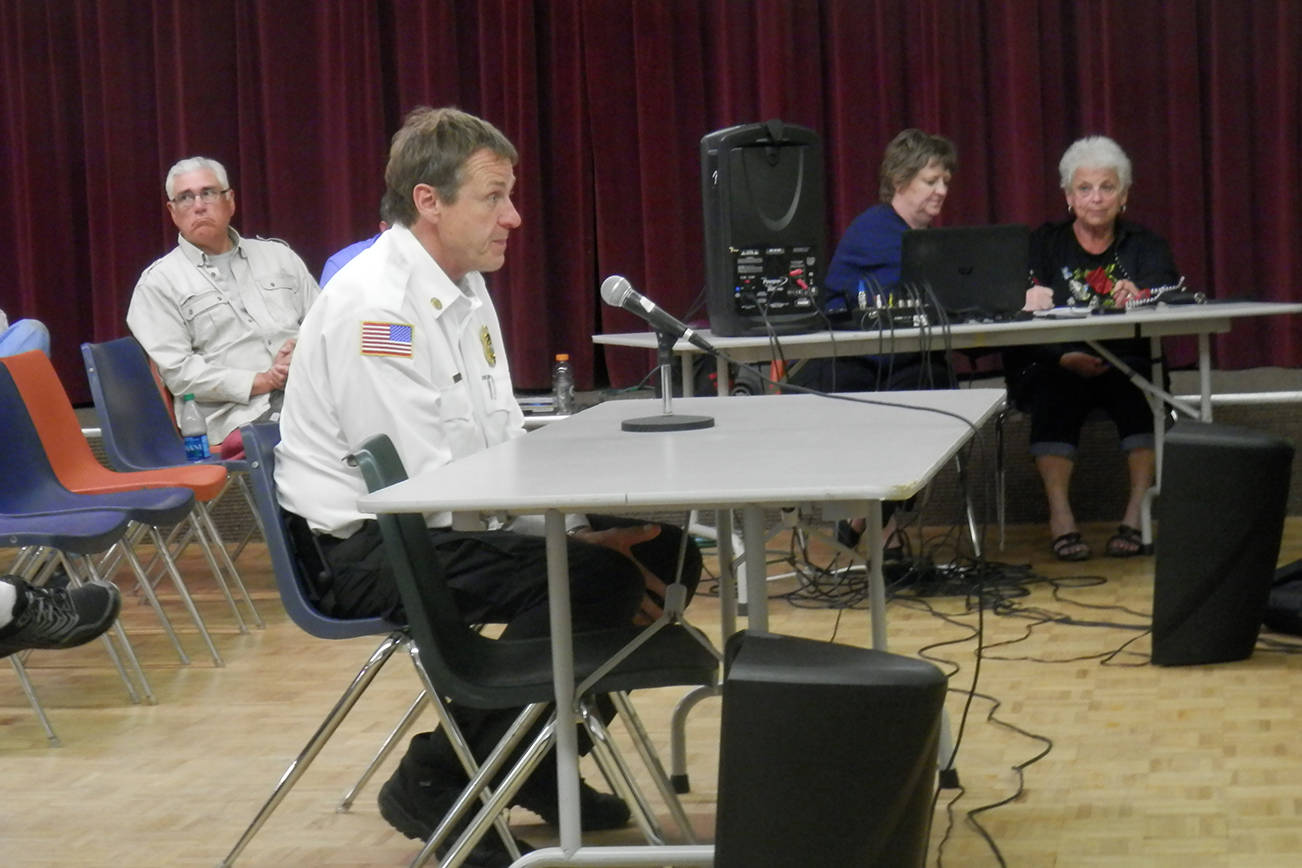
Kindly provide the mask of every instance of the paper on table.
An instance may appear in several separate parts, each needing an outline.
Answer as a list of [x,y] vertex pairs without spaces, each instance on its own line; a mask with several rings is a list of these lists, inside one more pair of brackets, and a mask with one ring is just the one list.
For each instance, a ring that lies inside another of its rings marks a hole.
[[1087,308],[1071,307],[1057,307],[1047,310],[1038,310],[1034,311],[1034,316],[1041,318],[1082,318],[1090,315],[1090,310]]

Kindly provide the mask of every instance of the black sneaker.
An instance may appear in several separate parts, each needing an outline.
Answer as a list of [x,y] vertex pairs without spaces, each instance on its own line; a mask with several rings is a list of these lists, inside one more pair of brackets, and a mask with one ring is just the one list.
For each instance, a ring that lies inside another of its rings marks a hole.
[[121,598],[116,586],[99,583],[90,583],[78,587],[58,588],[35,587],[15,576],[7,576],[0,579],[14,585],[18,591],[12,621],[0,629],[0,657],[28,649],[58,649],[74,647],[92,641],[111,627],[120,610]]
[[[630,817],[630,809],[622,799],[615,795],[598,791],[580,779],[580,799],[581,827],[583,831],[601,831],[622,828],[628,824]],[[532,811],[553,827],[559,827],[558,796],[554,774],[540,774],[536,770],[534,776],[517,792],[515,804]]]
[[[452,782],[423,781],[414,784],[404,779],[400,769],[381,787],[377,800],[381,815],[392,826],[408,838],[427,840],[461,793],[462,786]],[[513,861],[495,830],[491,828],[475,846],[463,864],[467,868],[508,868]],[[436,849],[436,853],[441,859],[459,832],[453,834],[445,843]],[[533,847],[517,838],[516,843],[522,854],[532,851]]]

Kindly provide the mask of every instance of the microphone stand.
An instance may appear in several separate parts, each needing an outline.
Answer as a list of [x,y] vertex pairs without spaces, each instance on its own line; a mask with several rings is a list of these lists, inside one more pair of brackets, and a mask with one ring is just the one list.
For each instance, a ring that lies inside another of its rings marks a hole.
[[625,419],[621,424],[622,430],[636,432],[665,432],[702,429],[715,426],[713,417],[696,415],[674,414],[672,408],[672,349],[677,339],[673,334],[657,329],[659,363],[662,397],[662,411],[660,415]]

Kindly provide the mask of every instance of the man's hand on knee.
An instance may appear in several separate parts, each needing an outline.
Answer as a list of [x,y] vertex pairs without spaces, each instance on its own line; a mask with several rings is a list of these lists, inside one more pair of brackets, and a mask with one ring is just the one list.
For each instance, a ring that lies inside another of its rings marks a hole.
[[666,583],[641,563],[631,551],[633,546],[654,538],[660,534],[662,528],[654,523],[639,526],[611,528],[599,531],[585,530],[574,532],[572,536],[583,541],[612,549],[626,556],[636,565],[643,577],[648,593],[643,600],[641,609],[633,621],[638,624],[650,624],[664,613],[658,600],[663,600],[667,590]]

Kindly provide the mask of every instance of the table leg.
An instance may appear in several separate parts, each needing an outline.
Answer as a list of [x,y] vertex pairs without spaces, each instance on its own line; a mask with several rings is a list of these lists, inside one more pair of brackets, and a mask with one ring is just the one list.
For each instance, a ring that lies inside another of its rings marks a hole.
[[716,357],[716,370],[717,392],[718,396],[723,397],[728,397],[731,393],[730,370],[728,362]]
[[866,518],[867,545],[872,647],[883,651],[887,650],[885,583],[882,568],[882,562],[884,542],[882,532],[882,509],[880,500],[874,500],[867,503]]
[[720,598],[722,638],[724,642],[737,630],[737,573],[733,566],[735,554],[733,547],[733,518],[731,510],[717,510],[716,515],[716,537],[720,574]]
[[556,758],[558,778],[559,834],[561,849],[567,852],[577,850],[581,843],[579,808],[578,748],[575,721],[574,677],[567,542],[564,515],[556,510],[548,510],[545,515],[546,549],[548,571],[549,609],[557,721],[556,736]]
[[1198,364],[1200,388],[1200,419],[1205,422],[1213,421],[1212,415],[1210,353],[1210,333],[1200,333],[1197,337],[1199,360]]
[[767,593],[767,574],[764,517],[762,507],[749,504],[743,507],[743,538],[747,594],[747,609],[748,629],[760,632],[768,632]]
[[[1154,498],[1160,493],[1162,456],[1164,451],[1166,411],[1164,403],[1156,394],[1146,393],[1153,417],[1155,464],[1153,483],[1145,495],[1141,503],[1141,552],[1147,553],[1152,551],[1153,540],[1152,521],[1152,507]],[[1153,336],[1150,340],[1150,356],[1152,360],[1149,378],[1151,382],[1161,383],[1163,375],[1161,338]]]

